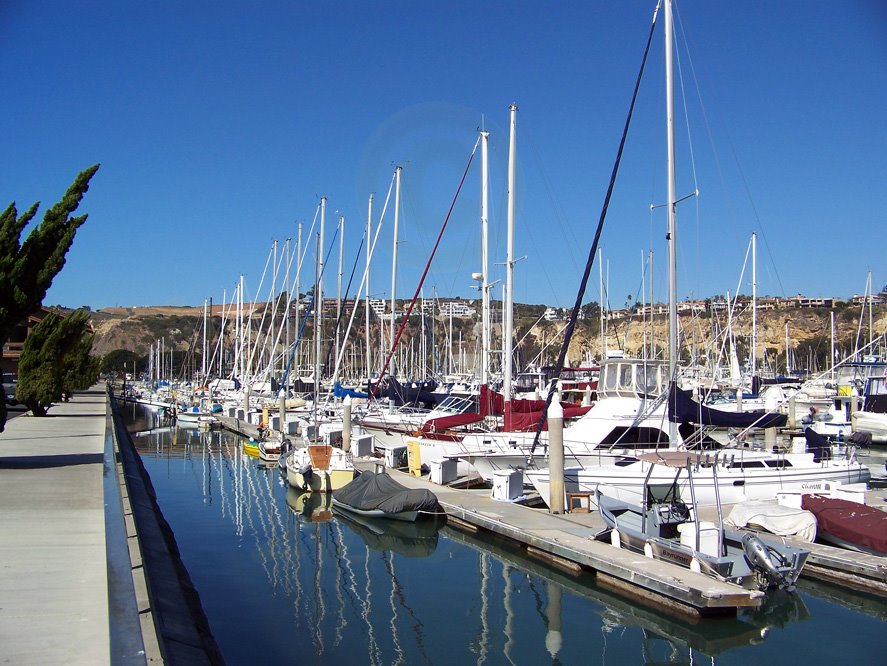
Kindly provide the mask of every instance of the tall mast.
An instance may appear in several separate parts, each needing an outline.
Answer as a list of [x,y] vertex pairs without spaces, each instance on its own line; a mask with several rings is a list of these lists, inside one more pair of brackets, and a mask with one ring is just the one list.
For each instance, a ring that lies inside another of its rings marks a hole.
[[752,317],[752,342],[751,365],[751,375],[753,379],[756,372],[757,327],[756,306],[757,285],[756,280],[756,233],[752,233]]
[[655,349],[655,326],[654,309],[656,301],[655,302],[654,281],[654,253],[653,249],[649,249],[649,267],[648,267],[650,278],[650,300],[651,306],[650,329],[650,352],[649,357],[651,360],[656,358]]
[[[296,262],[296,275],[295,279],[297,304],[296,313],[297,311],[297,320],[300,326],[301,324],[301,307],[300,278],[302,267],[302,223],[299,223],[297,233]],[[297,368],[299,364],[298,353],[295,354]]]
[[271,316],[269,322],[268,349],[269,353],[268,357],[269,377],[273,372],[274,358],[276,350],[276,340],[274,332],[275,329],[274,322],[276,314],[276,283],[279,277],[278,244],[278,239],[273,240],[273,254],[271,286],[269,300],[264,309],[267,313],[269,305],[271,308]]
[[337,313],[336,328],[335,351],[335,358],[339,359],[340,343],[340,338],[339,323],[341,319],[342,305],[342,289],[343,267],[344,232],[345,220],[345,216],[340,216],[339,225],[339,264],[337,286]]
[[[669,322],[669,375],[672,381],[676,381],[676,373],[678,357],[677,338],[676,223],[676,198],[674,107],[673,74],[673,31],[672,0],[665,0],[664,30],[665,34],[666,95],[667,163],[667,178],[668,196],[667,200],[668,222],[667,240],[668,244]],[[669,420],[669,437],[672,444],[676,441],[677,432],[675,423]]]
[[324,241],[326,197],[321,197],[320,203],[321,207],[319,235],[317,239],[316,255],[315,298],[316,309],[315,314],[315,393],[319,394],[319,383],[322,370],[321,365],[321,353],[322,337],[324,290],[323,285],[325,239]]
[[371,376],[371,372],[370,315],[370,273],[371,251],[371,239],[373,204],[373,194],[371,193],[368,200],[366,256],[365,305],[365,330],[366,352],[366,372],[368,381]]
[[490,304],[488,280],[488,179],[488,142],[489,132],[481,130],[482,184],[481,211],[482,270],[481,290],[482,294],[482,342],[481,365],[481,383],[486,384],[489,380],[490,321]]
[[[291,238],[288,237],[285,242],[286,267],[284,283],[287,294],[286,310],[284,316],[285,328],[285,340],[284,351],[281,355],[281,379],[286,373],[286,360],[289,353],[291,328],[290,317],[293,299],[289,274],[291,262]],[[285,390],[285,386],[280,388]]]
[[[389,338],[390,342],[389,347],[393,351],[394,347],[396,308],[396,289],[397,267],[398,239],[399,230],[400,198],[401,177],[402,167],[398,165],[395,170],[395,204],[393,238],[392,269],[391,284],[391,305]],[[396,354],[392,358],[392,364],[391,374],[395,376],[396,364]]]
[[207,349],[207,298],[204,301],[203,326],[203,341],[202,358],[201,381],[205,383],[207,375],[206,353]]
[[514,230],[515,202],[515,171],[516,149],[516,116],[518,108],[515,104],[510,104],[510,127],[508,165],[507,222],[506,294],[504,334],[504,356],[503,360],[504,374],[503,394],[506,402],[512,400],[513,313]]
[[603,270],[602,249],[598,249],[599,258],[598,262],[599,268],[599,290],[600,298],[599,317],[601,341],[601,360],[606,359],[606,341],[604,323],[604,305],[605,301],[604,297],[603,278]]

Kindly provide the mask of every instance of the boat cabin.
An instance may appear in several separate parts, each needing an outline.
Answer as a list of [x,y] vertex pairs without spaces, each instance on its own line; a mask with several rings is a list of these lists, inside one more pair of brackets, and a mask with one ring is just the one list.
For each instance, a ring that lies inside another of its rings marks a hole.
[[601,364],[600,377],[598,384],[598,398],[616,397],[647,398],[655,398],[667,393],[669,381],[669,366],[667,361],[652,361],[640,359],[608,359]]

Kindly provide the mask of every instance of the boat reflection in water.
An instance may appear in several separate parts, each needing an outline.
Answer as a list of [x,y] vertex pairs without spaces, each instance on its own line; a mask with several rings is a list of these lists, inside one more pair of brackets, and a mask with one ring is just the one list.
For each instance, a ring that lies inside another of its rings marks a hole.
[[[668,616],[661,608],[647,608],[598,584],[590,573],[573,576],[494,543],[492,536],[468,534],[434,522],[410,524],[343,516],[329,507],[329,495],[291,491],[275,467],[266,467],[243,453],[242,440],[229,432],[163,428],[133,437],[218,643],[228,663],[365,663],[374,665],[428,663],[526,664],[599,662],[637,664],[639,651],[658,661],[688,661],[688,654],[714,657],[737,648],[755,646],[752,653],[759,661],[789,659],[796,644],[817,631],[849,631],[855,625],[858,639],[841,648],[849,659],[864,662],[884,615],[864,614],[804,594],[805,582],[798,586],[803,594],[769,595],[773,603],[737,618],[693,621]],[[815,616],[809,619],[804,599],[817,603]],[[818,649],[828,658],[829,644]]]
[[[714,657],[734,648],[762,643],[771,630],[808,619],[810,614],[800,595],[779,590],[767,595],[766,603],[758,609],[743,609],[737,618],[698,619],[694,620],[664,613],[660,607],[647,607],[637,604],[596,582],[594,574],[584,573],[575,575],[547,566],[510,549],[479,538],[475,535],[446,528],[446,538],[465,544],[481,553],[482,569],[488,569],[490,560],[499,562],[511,577],[524,575],[529,580],[537,578],[545,581],[548,601],[544,615],[540,612],[540,618],[549,629],[546,639],[546,649],[553,658],[564,645],[562,634],[562,597],[577,596],[593,601],[601,620],[601,631],[611,641],[629,628],[639,628],[642,633],[644,649],[648,650],[658,642],[667,647],[667,653],[681,656],[677,663],[684,663],[688,652],[696,651]],[[509,601],[506,594],[502,603]]]
[[344,510],[334,509],[335,516],[347,525],[349,529],[359,536],[370,549],[383,552],[388,551],[407,557],[427,557],[437,549],[439,529],[444,525],[445,520],[428,519],[408,522],[361,516]]

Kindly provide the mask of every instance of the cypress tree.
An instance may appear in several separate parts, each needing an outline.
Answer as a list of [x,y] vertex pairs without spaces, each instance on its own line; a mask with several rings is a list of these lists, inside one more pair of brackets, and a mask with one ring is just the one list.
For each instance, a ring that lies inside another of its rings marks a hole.
[[17,400],[27,406],[35,416],[44,416],[51,403],[60,401],[74,389],[86,388],[94,382],[97,376],[100,359],[90,357],[94,336],[88,330],[89,316],[84,310],[78,310],[64,318],[52,312],[33,328],[25,341],[19,365],[19,376],[16,394]]
[[[87,214],[71,217],[87,190],[91,178],[100,167],[96,164],[83,171],[78,175],[61,200],[46,212],[41,223],[33,229],[22,244],[21,233],[35,216],[39,207],[39,201],[19,216],[14,202],[0,214],[0,344],[5,344],[13,327],[39,307],[54,278],[64,265],[66,256],[77,230],[87,220]],[[4,429],[6,418],[5,392],[0,401],[0,432]]]

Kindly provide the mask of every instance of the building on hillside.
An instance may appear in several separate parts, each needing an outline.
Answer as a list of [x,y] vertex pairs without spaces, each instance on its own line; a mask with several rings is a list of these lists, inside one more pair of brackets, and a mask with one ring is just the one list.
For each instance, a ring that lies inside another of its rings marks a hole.
[[799,294],[793,298],[794,304],[797,308],[832,308],[834,305],[834,298],[816,298],[806,297]]
[[469,306],[466,302],[460,301],[447,301],[440,304],[440,314],[445,317],[453,316],[454,317],[469,317],[475,315],[475,310]]
[[676,308],[679,315],[688,314],[693,315],[701,313],[706,311],[706,305],[705,301],[695,300],[688,300],[684,301],[681,301],[676,304]]
[[855,305],[871,304],[875,305],[887,303],[887,294],[883,293],[868,295],[854,295],[851,299],[851,303]]
[[25,339],[32,329],[49,314],[52,310],[42,307],[17,325],[10,331],[9,340],[3,342],[2,353],[0,357],[0,369],[5,374],[9,374],[17,377],[19,363]]

